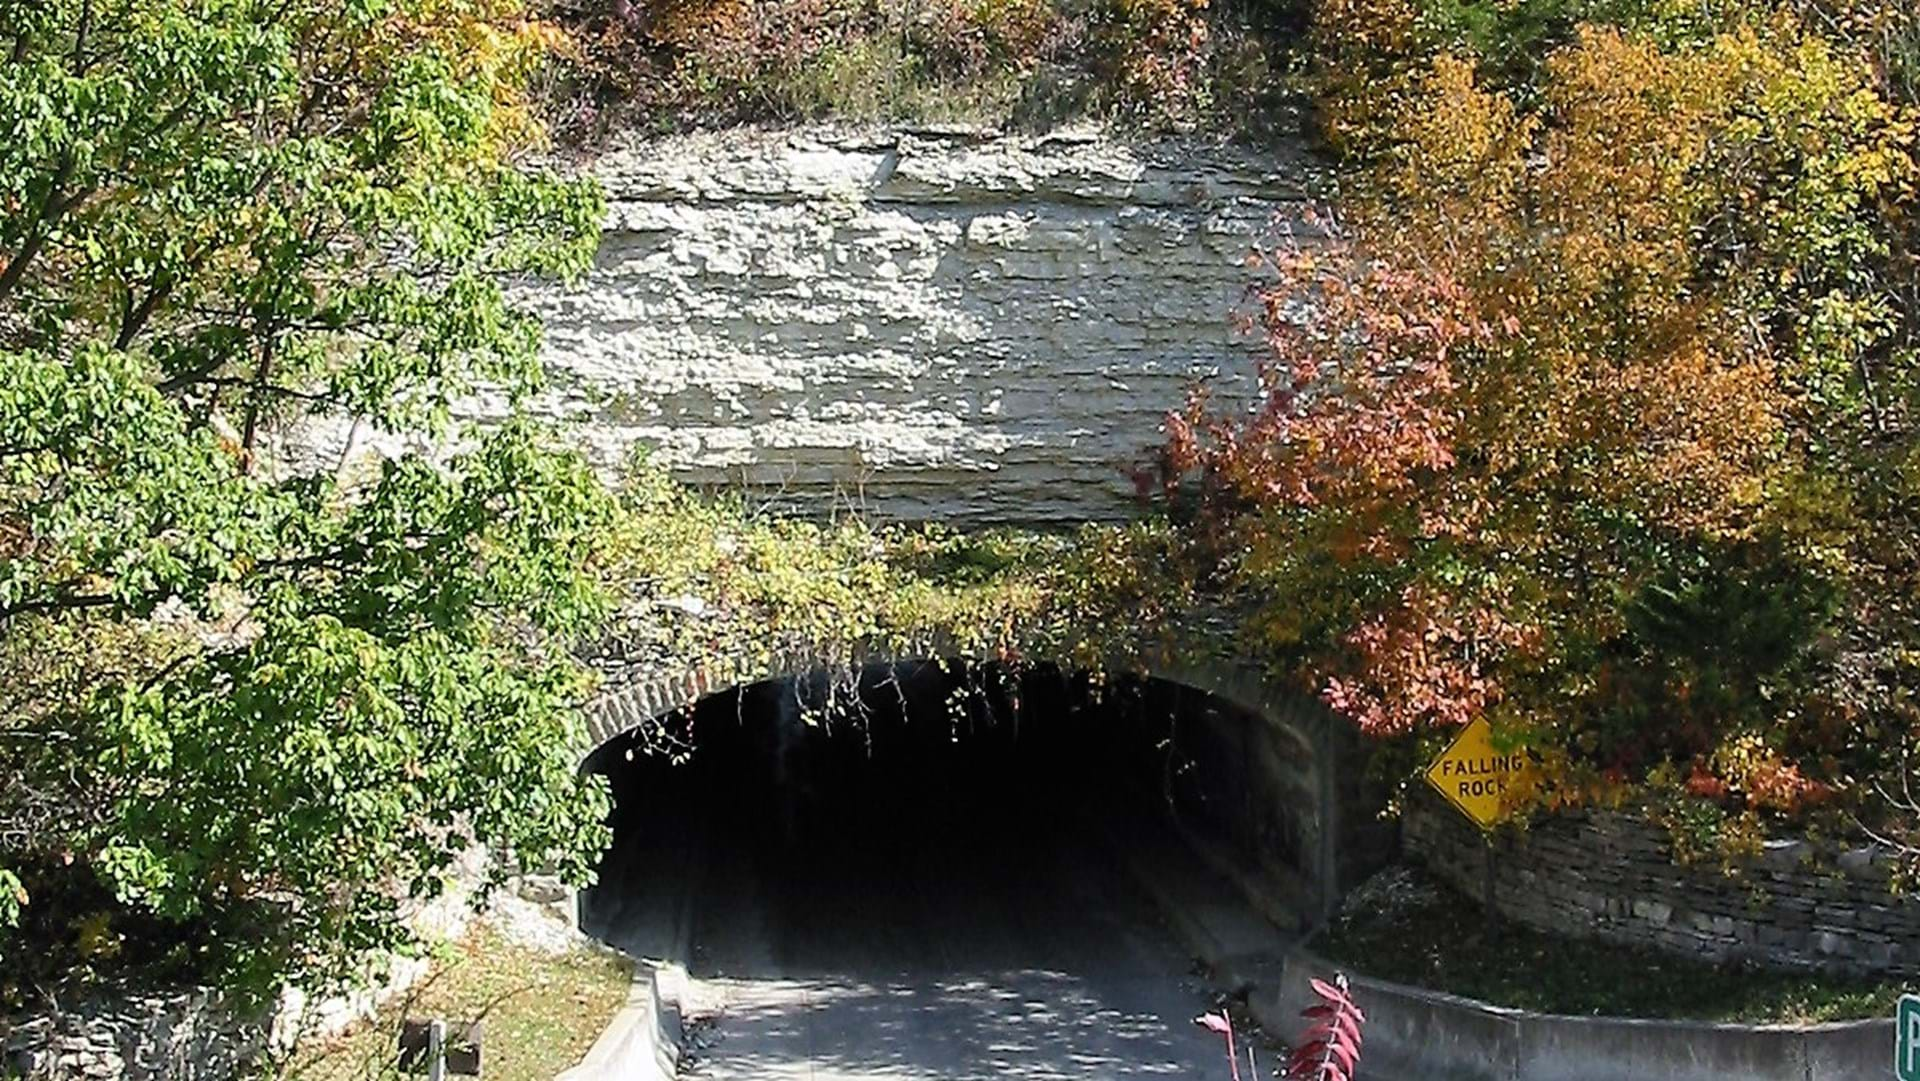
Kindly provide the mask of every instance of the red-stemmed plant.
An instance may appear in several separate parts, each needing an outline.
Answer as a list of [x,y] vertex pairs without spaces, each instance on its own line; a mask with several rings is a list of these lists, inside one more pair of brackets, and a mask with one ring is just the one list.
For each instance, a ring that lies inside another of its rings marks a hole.
[[[1239,1071],[1230,1016],[1224,1008],[1216,1013],[1207,1013],[1195,1018],[1195,1022],[1224,1036],[1232,1081],[1241,1081],[1241,1076]],[[1257,1081],[1258,1075],[1253,1049],[1250,1045],[1247,1049],[1250,1075],[1248,1081]]]
[[[1309,984],[1319,1001],[1301,1011],[1308,1025],[1289,1058],[1282,1081],[1352,1081],[1359,1061],[1365,1015],[1352,1000],[1345,974],[1336,974],[1332,984],[1315,978]],[[1224,1036],[1232,1081],[1242,1081],[1230,1015],[1224,1008],[1195,1018],[1195,1023]],[[1259,1072],[1251,1044],[1246,1049],[1249,1070],[1246,1081],[1259,1081]]]
[[1351,1081],[1360,1058],[1362,1040],[1361,1029],[1366,1017],[1351,998],[1346,977],[1337,973],[1333,983],[1312,978],[1310,985],[1319,1001],[1301,1012],[1309,1024],[1289,1058],[1285,1075],[1286,1081]]

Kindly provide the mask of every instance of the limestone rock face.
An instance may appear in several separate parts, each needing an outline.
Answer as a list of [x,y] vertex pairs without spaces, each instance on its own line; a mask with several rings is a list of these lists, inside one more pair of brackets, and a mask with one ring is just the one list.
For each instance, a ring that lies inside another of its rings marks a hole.
[[594,270],[575,287],[530,289],[522,298],[545,319],[551,391],[535,408],[567,422],[597,463],[614,468],[634,442],[648,445],[687,482],[746,486],[809,514],[852,503],[883,517],[977,523],[1100,520],[1127,515],[1136,503],[1128,473],[1159,441],[1163,412],[1181,404],[1194,380],[1215,380],[1226,395],[1248,391],[1261,338],[1242,326],[1263,273],[1256,258],[1292,236],[1310,243],[1319,235],[1302,214],[1315,165],[1305,153],[1172,141],[1131,144],[1093,131],[1024,138],[965,131],[854,131],[810,128],[697,134],[631,142],[593,164],[609,195],[606,235]]

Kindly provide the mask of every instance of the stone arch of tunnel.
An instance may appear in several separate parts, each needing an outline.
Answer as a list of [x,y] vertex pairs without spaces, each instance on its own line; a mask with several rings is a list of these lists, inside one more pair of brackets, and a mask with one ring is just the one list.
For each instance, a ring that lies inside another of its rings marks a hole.
[[[619,805],[674,803],[690,784],[709,795],[729,782],[699,768],[702,755],[723,760],[770,794],[787,786],[806,790],[769,799],[812,799],[818,782],[802,775],[820,762],[868,762],[881,772],[896,767],[890,753],[920,754],[913,768],[928,769],[928,743],[969,744],[984,755],[958,750],[975,788],[1005,793],[1052,786],[1083,798],[1068,813],[1113,813],[1117,833],[1143,826],[1130,817],[1151,813],[1237,883],[1273,921],[1303,932],[1329,918],[1345,891],[1383,863],[1396,841],[1377,813],[1385,795],[1366,778],[1359,737],[1320,703],[1277,684],[1253,666],[1215,659],[1108,664],[1097,673],[1049,664],[1024,665],[1018,675],[994,665],[863,650],[836,664],[797,654],[759,664],[615,673],[590,710],[581,768],[612,774]],[[822,705],[834,686],[868,704],[839,725],[808,726],[798,717],[800,699]],[[643,745],[677,723],[690,762],[648,752]],[[961,679],[971,679],[976,702],[942,710],[937,699]],[[845,753],[793,754],[798,743],[837,740]],[[780,823],[783,807],[773,801],[755,805],[762,822]],[[904,821],[921,812],[887,804],[883,812]],[[990,699],[1010,688],[1020,702],[1011,709]],[[1010,763],[999,774],[980,763],[995,756]],[[1057,817],[1051,807],[1026,812],[1037,818]],[[916,694],[911,718],[903,685]],[[954,730],[961,716],[968,717],[968,733]]]

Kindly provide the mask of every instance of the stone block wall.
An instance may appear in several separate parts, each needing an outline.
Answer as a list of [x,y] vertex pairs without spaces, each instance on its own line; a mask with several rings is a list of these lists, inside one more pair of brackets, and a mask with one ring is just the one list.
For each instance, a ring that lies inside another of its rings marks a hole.
[[[780,508],[821,515],[855,506],[891,519],[1038,524],[1125,517],[1136,505],[1128,470],[1162,442],[1161,419],[1203,380],[1222,395],[1249,394],[1263,338],[1239,325],[1263,272],[1252,260],[1292,237],[1313,244],[1322,232],[1305,210],[1317,164],[1300,148],[1245,149],[1206,139],[1133,141],[1095,130],[1018,137],[986,131],[808,128],[693,133],[631,142],[590,163],[610,202],[597,264],[577,287],[525,289],[520,299],[544,320],[550,393],[530,407],[564,424],[595,463],[611,471],[640,443],[689,484],[747,487]],[[327,468],[387,442],[344,425],[306,428],[285,450],[299,466]],[[497,415],[499,403],[475,398],[457,410],[473,420]]]
[[[1665,829],[1643,820],[1614,812],[1590,811],[1537,820],[1528,830],[1498,830],[1492,849],[1496,906],[1508,918],[1539,929],[1653,948],[1715,962],[1739,960],[1773,966],[1920,976],[1920,901],[1889,892],[1890,861],[1873,848],[1821,848],[1803,840],[1770,841],[1762,855],[1730,875],[1714,860],[1682,867],[1673,861]],[[1404,849],[1443,879],[1474,898],[1483,896],[1488,849],[1479,830],[1432,793],[1420,792],[1410,798],[1403,822]]]
[[[132,989],[102,989],[83,1001],[40,1008],[22,1015],[0,1015],[0,1078],[22,1077],[30,1081],[228,1081],[239,1076],[268,1047],[287,1048],[302,1040],[325,1039],[374,1014],[380,1005],[411,987],[431,966],[426,957],[370,957],[364,984],[358,991],[315,1000],[296,988],[286,989],[276,1007],[247,1013],[233,1010],[204,988],[155,993]],[[404,916],[410,928],[426,942],[457,939],[465,935],[472,919],[471,897],[486,875],[488,854],[476,845],[457,861],[445,891],[432,901],[412,907]],[[524,877],[512,883],[517,892],[527,892]]]
[[130,993],[107,996],[60,1011],[41,1012],[29,1017],[0,1019],[0,1076],[88,1081],[228,1081],[265,1045],[263,1026],[232,1014],[205,992],[185,991],[165,994]]

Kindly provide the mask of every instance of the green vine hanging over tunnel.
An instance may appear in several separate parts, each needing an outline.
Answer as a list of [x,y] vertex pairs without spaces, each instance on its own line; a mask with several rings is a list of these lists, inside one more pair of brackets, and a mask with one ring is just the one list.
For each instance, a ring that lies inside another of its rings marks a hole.
[[1097,672],[1120,660],[1162,656],[1173,650],[1225,654],[1234,648],[1235,624],[1203,597],[1192,546],[1163,518],[1122,525],[1089,525],[1064,533],[1009,529],[962,533],[930,525],[886,525],[855,518],[824,522],[753,513],[736,499],[703,497],[677,485],[642,459],[622,485],[621,513],[604,556],[604,571],[625,595],[600,644],[589,650],[609,666],[700,667],[716,685],[756,680],[786,657],[814,658],[851,680],[860,654],[992,662],[1015,669],[1035,661]]

